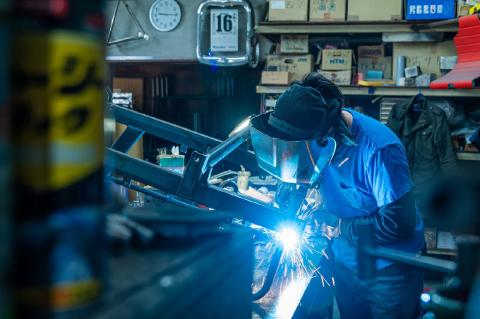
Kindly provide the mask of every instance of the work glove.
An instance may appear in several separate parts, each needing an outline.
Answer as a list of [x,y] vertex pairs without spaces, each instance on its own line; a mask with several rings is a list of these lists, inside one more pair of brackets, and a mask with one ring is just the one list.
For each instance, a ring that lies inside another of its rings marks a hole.
[[316,227],[315,232],[319,233],[324,237],[330,240],[339,237],[341,233],[340,231],[341,219],[337,216],[333,214],[327,212],[323,209],[319,209],[319,210],[315,212],[315,223]]
[[282,182],[279,182],[277,185],[275,200],[280,209],[284,211],[289,214],[295,214],[303,203],[308,189],[306,187],[294,184]]

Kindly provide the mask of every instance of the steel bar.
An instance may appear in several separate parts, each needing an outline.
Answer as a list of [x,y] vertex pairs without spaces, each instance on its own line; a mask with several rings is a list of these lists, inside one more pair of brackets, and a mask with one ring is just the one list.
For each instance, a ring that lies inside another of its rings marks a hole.
[[207,159],[202,169],[202,173],[206,172],[208,168],[210,168],[214,166],[230,154],[242,144],[244,143],[249,136],[249,129],[248,127],[233,135],[223,142],[219,144],[210,150],[206,155]]
[[150,196],[157,198],[191,209],[195,209],[202,210],[202,209],[197,207],[195,203],[186,201],[171,194],[160,191],[156,189],[147,188],[137,185],[130,183],[125,183],[124,179],[117,177],[111,176],[106,176],[106,179],[115,183],[119,185],[125,186],[132,190],[143,193]]
[[[130,126],[142,129],[147,133],[155,136],[178,144],[187,146],[202,153],[207,153],[209,149],[216,146],[222,142],[222,141],[177,125],[137,112],[118,106],[113,106],[111,110],[117,122]],[[257,172],[261,171],[256,162],[255,155],[251,152],[241,149],[237,149],[226,157],[225,160],[245,167],[249,170]]]
[[113,29],[114,24],[117,16],[118,10],[120,4],[120,0],[117,0],[114,11],[109,28],[108,34],[107,37],[107,44],[111,42],[110,41]]
[[145,39],[146,32],[145,31],[141,25],[133,11],[131,9],[127,2],[124,0],[121,1],[124,3],[126,9],[133,20],[138,29],[140,29],[142,33],[142,35],[137,38],[141,39]]
[[182,176],[165,170],[156,165],[130,156],[124,153],[108,148],[107,147],[106,154],[107,158],[106,163],[107,169],[111,169],[113,173],[118,173],[124,176],[167,192],[170,192],[177,189],[180,184]]
[[215,209],[233,213],[236,217],[266,228],[273,231],[277,231],[284,225],[296,225],[300,231],[304,228],[303,222],[294,216],[289,215],[280,210],[237,194],[237,193],[227,191],[221,188],[213,186],[198,186],[188,199]]
[[107,44],[108,46],[118,44],[134,41],[141,40],[145,38],[142,36],[130,36],[132,37],[127,37],[110,41]]
[[371,256],[373,256],[388,259],[394,261],[400,262],[425,269],[428,269],[448,274],[454,274],[457,269],[457,264],[454,262],[427,256],[422,256],[393,249],[381,247],[375,248],[366,248],[365,252]]
[[[298,225],[299,229],[303,229],[303,222],[299,220],[294,216],[289,215],[280,210],[240,195],[214,186],[198,183],[191,194],[182,197],[187,200],[207,206],[216,210],[224,211],[232,213],[236,217],[266,228],[272,230],[277,230],[286,223],[294,225]],[[107,148],[107,160],[106,165],[112,172],[153,187],[163,191],[171,193],[179,189],[182,180],[182,176],[172,172],[163,169],[151,163],[137,159],[118,151]]]
[[132,127],[128,126],[120,136],[114,143],[112,146],[112,149],[125,153],[127,153],[134,144],[143,136],[144,132],[145,131]]

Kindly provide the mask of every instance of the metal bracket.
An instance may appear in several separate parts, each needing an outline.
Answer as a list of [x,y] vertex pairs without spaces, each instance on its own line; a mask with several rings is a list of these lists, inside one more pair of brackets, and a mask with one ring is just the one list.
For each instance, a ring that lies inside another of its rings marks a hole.
[[185,170],[184,174],[177,193],[182,196],[190,196],[195,188],[202,178],[202,170],[208,157],[204,155],[197,152],[193,152]]

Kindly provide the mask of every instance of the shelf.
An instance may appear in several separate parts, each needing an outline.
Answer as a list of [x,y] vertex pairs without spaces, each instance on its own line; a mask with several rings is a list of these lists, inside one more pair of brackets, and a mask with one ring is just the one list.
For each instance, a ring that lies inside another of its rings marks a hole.
[[[430,97],[480,97],[480,89],[466,90],[455,89],[445,90],[435,90],[427,88],[417,88],[395,87],[368,87],[346,86],[339,87],[344,95],[389,96],[413,96],[420,92],[424,95]],[[255,91],[259,94],[281,94],[288,88],[285,86],[274,86],[258,85]]]
[[480,161],[480,153],[474,153],[460,152],[456,154],[458,155],[457,156],[458,160],[473,161]]
[[455,256],[457,255],[457,251],[455,250],[441,249],[437,249],[433,248],[435,249],[427,249],[427,255],[432,255],[430,254],[437,255],[451,256]]
[[[412,29],[412,26],[419,26],[427,24],[425,23],[413,23],[405,21],[389,22],[332,22],[328,23],[308,22],[261,22],[255,29],[255,34],[318,34],[353,33],[402,33],[419,32]],[[424,29],[420,32],[458,32],[458,25],[447,25],[445,26],[439,26],[434,28]]]

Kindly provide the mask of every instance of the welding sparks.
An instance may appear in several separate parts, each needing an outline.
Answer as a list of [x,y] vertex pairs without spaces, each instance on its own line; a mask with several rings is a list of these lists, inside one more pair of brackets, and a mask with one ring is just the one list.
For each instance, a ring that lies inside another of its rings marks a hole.
[[298,232],[295,228],[285,227],[284,228],[280,230],[278,234],[278,238],[280,242],[283,246],[286,252],[291,251],[298,248],[298,247],[300,243],[300,236]]
[[[312,278],[317,277],[319,286],[329,289],[335,285],[334,279],[329,268],[325,268],[330,258],[325,251],[327,242],[319,232],[320,226],[313,214],[318,208],[318,200],[310,195],[306,198],[313,197],[311,201],[306,200],[305,204],[296,214],[298,219],[306,222],[305,230],[299,229],[297,225],[284,225],[276,232],[268,230],[264,228],[258,229],[262,234],[261,246],[257,252],[257,264],[262,266],[256,269],[266,269],[271,263],[275,251],[280,244],[283,249],[272,290],[266,298],[266,304],[273,298],[283,302],[277,304],[276,318],[290,318],[293,313],[281,304],[285,305],[285,299],[290,300],[294,311]],[[255,272],[260,276],[254,287],[261,282],[261,272]]]

